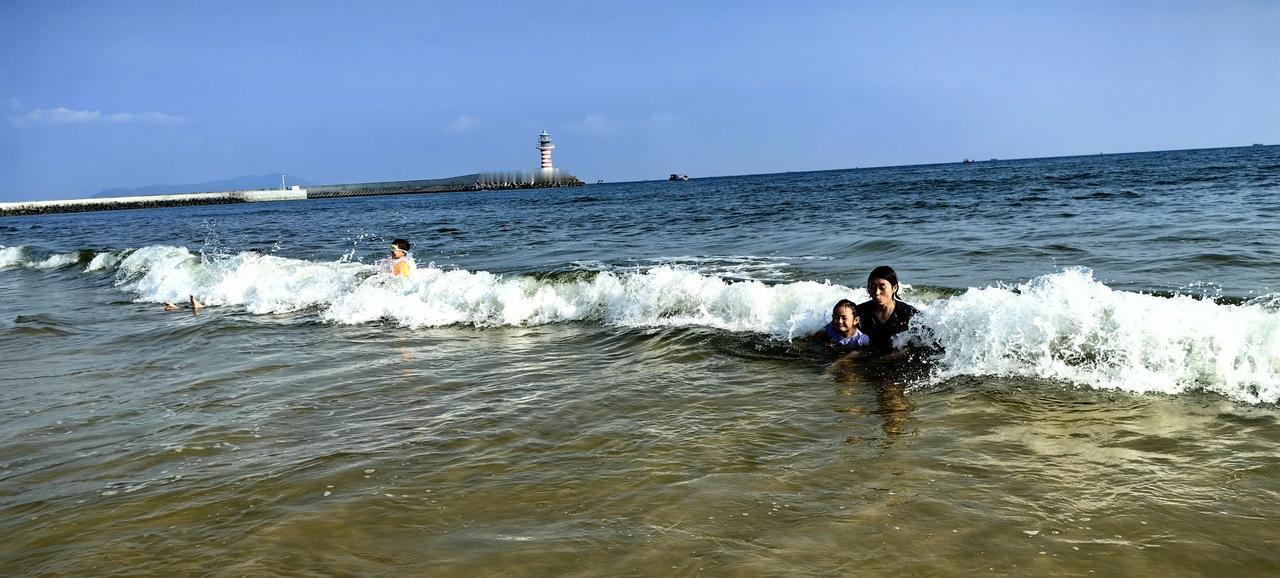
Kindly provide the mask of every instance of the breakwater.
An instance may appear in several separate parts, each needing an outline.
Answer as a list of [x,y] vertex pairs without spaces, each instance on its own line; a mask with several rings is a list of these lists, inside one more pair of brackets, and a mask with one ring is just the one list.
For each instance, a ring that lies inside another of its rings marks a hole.
[[441,179],[312,186],[306,190],[307,198],[326,198],[360,196],[432,193],[467,191],[547,188],[582,186],[583,182],[576,177],[557,170],[549,171],[529,171],[486,172]]
[[313,186],[305,189],[295,186],[289,189],[271,190],[206,192],[162,195],[0,203],[0,216],[11,216],[206,205],[364,196],[436,193],[468,191],[571,187],[584,185],[577,177],[558,171],[511,171],[474,174],[442,179],[381,182]]
[[0,203],[0,216],[10,216],[134,209],[227,204],[254,202],[306,199],[306,191],[295,187],[291,189],[279,190],[236,191],[142,196],[40,201],[8,203]]

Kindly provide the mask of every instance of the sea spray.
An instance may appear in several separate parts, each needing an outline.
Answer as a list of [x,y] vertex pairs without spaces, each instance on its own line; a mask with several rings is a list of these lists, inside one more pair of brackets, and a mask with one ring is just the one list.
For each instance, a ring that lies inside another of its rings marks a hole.
[[107,271],[115,268],[128,252],[104,251],[96,253],[85,267],[85,272]]
[[58,269],[79,263],[81,257],[80,253],[66,253],[52,254],[40,261],[32,264],[33,268],[40,269]]
[[362,323],[386,318],[404,326],[419,327],[464,324],[479,326],[530,325],[574,321],[594,322],[629,327],[692,326],[763,333],[782,338],[802,336],[822,326],[830,304],[852,292],[846,287],[814,282],[768,285],[753,281],[733,283],[683,268],[660,266],[642,271],[596,273],[588,279],[559,282],[541,281],[529,276],[503,276],[486,272],[448,271],[428,266],[415,272],[410,280],[393,280],[381,276],[366,278],[354,292],[341,296],[322,315],[327,320],[339,323]]
[[246,252],[228,257],[201,258],[180,247],[152,246],[133,251],[117,267],[117,286],[149,302],[174,301],[192,294],[208,305],[238,305],[253,313],[276,313],[319,307],[324,320],[345,325],[385,320],[407,327],[427,327],[462,324],[484,327],[583,321],[622,326],[703,326],[733,331],[755,332],[786,339],[810,334],[826,322],[831,304],[840,299],[866,297],[863,291],[832,284],[807,281],[778,284],[729,280],[682,266],[664,265],[626,270],[585,272],[560,278],[531,275],[501,275],[484,271],[448,270],[429,265],[416,270],[409,280],[380,275],[378,266],[344,262],[314,262]]
[[[382,321],[409,328],[467,325],[477,327],[527,326],[578,321],[622,327],[705,327],[787,340],[808,336],[827,322],[831,304],[840,299],[866,300],[865,291],[819,281],[767,282],[731,279],[690,266],[668,264],[554,274],[501,274],[423,266],[409,279],[392,278],[373,265],[343,261],[319,262],[245,252],[228,256],[203,257],[180,247],[157,245],[130,251],[107,251],[80,258],[77,252],[40,256],[23,247],[0,248],[4,265],[44,269],[87,259],[86,272],[115,271],[117,286],[145,302],[181,301],[193,294],[205,304],[241,307],[254,315],[315,309],[320,319],[334,324],[359,324]],[[1126,392],[1175,394],[1204,389],[1247,403],[1280,402],[1280,317],[1274,293],[1234,305],[1179,294],[1169,297],[1115,290],[1096,280],[1087,268],[1070,268],[1016,285],[973,288],[963,291],[903,287],[902,296],[922,311],[898,342],[928,348],[935,383],[959,376],[1014,376],[1053,380]]]
[[0,246],[0,268],[20,266],[25,263],[25,248],[21,246],[13,247],[6,247]]
[[26,246],[6,247],[0,245],[0,268],[17,267],[24,267],[43,270],[51,270],[66,267],[90,260],[96,252],[86,250],[63,253],[49,252]]
[[1089,269],[1075,268],[1043,276],[1014,287],[984,287],[929,305],[913,328],[910,339],[936,347],[935,369],[938,380],[963,375],[1019,376],[1062,380],[1085,385],[1141,393],[1175,394],[1199,388],[1251,403],[1274,403],[1280,399],[1280,315],[1257,306],[1218,304],[1211,300],[1182,296],[1167,298],[1112,290],[1094,279]]
[[138,294],[139,300],[155,302],[182,300],[193,295],[207,305],[238,305],[255,314],[288,312],[331,303],[356,285],[359,274],[372,274],[373,266],[354,263],[319,263],[246,252],[227,257],[201,258],[180,247],[151,246],[135,251],[123,260],[117,270],[117,283],[121,288]]

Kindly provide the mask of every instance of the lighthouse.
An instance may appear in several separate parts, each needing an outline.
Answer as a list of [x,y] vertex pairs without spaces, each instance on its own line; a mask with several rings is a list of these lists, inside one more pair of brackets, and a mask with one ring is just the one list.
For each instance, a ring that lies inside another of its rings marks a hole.
[[540,134],[537,148],[540,152],[541,170],[545,172],[549,172],[553,170],[552,157],[552,150],[556,147],[552,143],[549,135],[545,130]]

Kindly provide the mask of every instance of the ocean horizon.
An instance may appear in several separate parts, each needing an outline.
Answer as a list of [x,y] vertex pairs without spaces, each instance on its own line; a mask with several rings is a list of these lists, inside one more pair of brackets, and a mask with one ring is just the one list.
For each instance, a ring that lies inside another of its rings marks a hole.
[[[965,157],[959,160],[928,162],[777,171],[754,173],[699,175],[689,177],[705,179],[768,176],[880,169],[907,169],[919,167],[944,166],[970,161],[974,163],[987,162],[1010,162],[1086,158],[1101,156],[1185,152],[1267,146],[1280,146],[1260,143],[1253,143],[1249,145],[1235,145],[1173,149],[1158,149],[1137,151],[1067,154],[1033,157],[991,158],[983,159]],[[88,199],[121,196],[146,196],[208,192],[226,192],[244,190],[271,189],[279,173],[263,175],[245,175],[197,184],[153,184],[128,187],[115,187],[74,197],[61,196],[57,198],[28,199],[5,201],[18,203]],[[668,181],[656,173],[652,179],[614,180],[596,183],[605,179],[586,180],[583,184],[631,184]],[[410,182],[426,180],[448,180],[456,177],[436,177],[407,179],[361,178],[359,183],[383,183]],[[333,183],[322,185],[301,177],[291,177],[291,184],[298,184],[304,188],[312,186],[340,186],[348,183]],[[475,171],[479,173],[498,173],[503,171]]]

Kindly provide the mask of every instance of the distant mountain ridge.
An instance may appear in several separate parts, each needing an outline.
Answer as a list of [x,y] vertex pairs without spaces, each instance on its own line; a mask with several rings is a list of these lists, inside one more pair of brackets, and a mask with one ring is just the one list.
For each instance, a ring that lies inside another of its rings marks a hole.
[[[92,198],[139,196],[148,196],[187,193],[218,192],[225,191],[279,189],[282,175],[278,174],[246,175],[222,180],[191,184],[163,185],[151,185],[129,189],[119,188],[104,190],[93,195]],[[287,186],[314,186],[316,183],[292,176],[286,175],[285,182]]]

